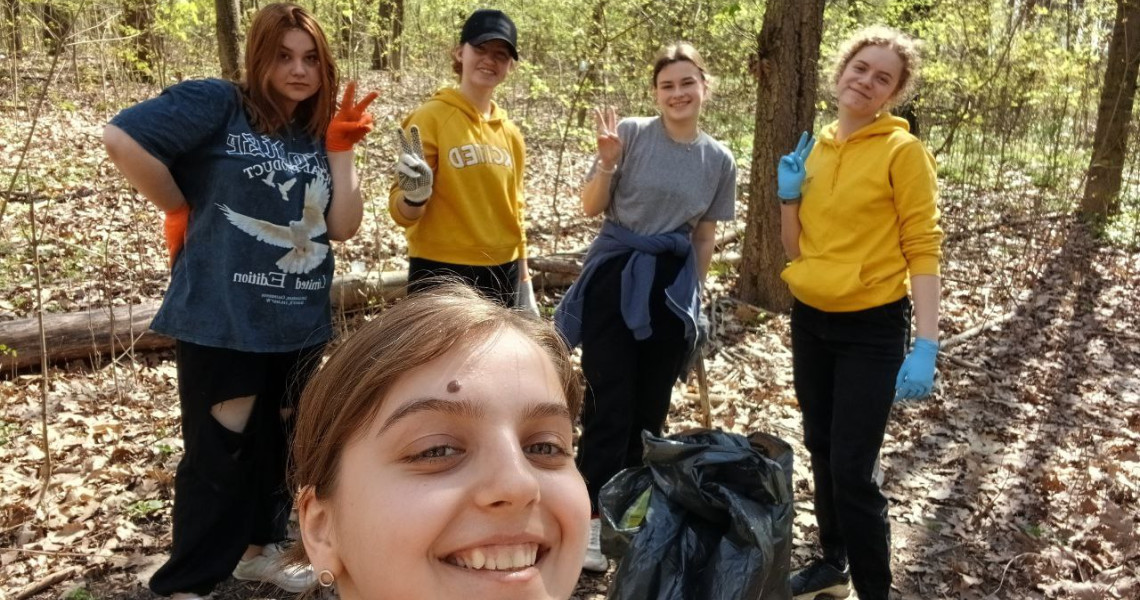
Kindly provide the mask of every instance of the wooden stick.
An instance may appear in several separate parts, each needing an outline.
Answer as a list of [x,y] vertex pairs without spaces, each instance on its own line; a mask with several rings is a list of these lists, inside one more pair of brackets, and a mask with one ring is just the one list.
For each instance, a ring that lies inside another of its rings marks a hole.
[[52,573],[29,585],[16,592],[11,600],[24,600],[34,595],[59,583],[67,580],[81,573],[83,568],[76,566],[71,566]]
[[701,402],[702,424],[706,429],[711,429],[712,425],[711,414],[711,404],[708,391],[707,375],[704,362],[703,349],[697,348],[698,353],[696,365],[696,369],[698,382],[698,388]]

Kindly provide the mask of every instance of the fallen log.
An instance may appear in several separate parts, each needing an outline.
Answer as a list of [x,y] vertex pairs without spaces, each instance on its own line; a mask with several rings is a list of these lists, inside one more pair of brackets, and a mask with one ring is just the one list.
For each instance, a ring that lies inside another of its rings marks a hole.
[[[117,306],[110,310],[102,308],[81,312],[43,315],[48,362],[55,363],[88,359],[96,360],[126,352],[150,351],[172,348],[175,340],[150,330],[149,325],[162,302],[156,301],[130,306]],[[340,312],[351,310],[379,301],[396,299],[405,293],[406,272],[372,272],[339,276],[334,279],[330,292],[334,310]],[[0,323],[0,344],[7,347],[8,351],[0,352],[0,375],[9,375],[17,371],[41,365],[43,350],[40,345],[37,319],[33,318]]]
[[[175,340],[150,330],[149,325],[162,302],[156,301],[138,305],[96,309],[82,312],[43,315],[48,362],[56,364],[74,360],[96,360],[126,352],[151,351],[173,348]],[[406,290],[407,272],[382,272],[351,273],[335,277],[330,292],[334,313],[340,314],[380,302],[391,301],[403,296]],[[43,353],[40,345],[37,319],[33,318],[0,323],[0,376],[8,376],[18,371],[40,366]],[[581,270],[580,263],[568,258],[533,258],[528,261],[531,269],[537,273],[535,288],[570,286]]]
[[[138,305],[101,308],[82,312],[44,315],[44,325],[48,362],[56,364],[74,360],[96,360],[127,352],[163,350],[174,347],[174,340],[150,330],[148,326],[162,303],[155,301]],[[379,302],[395,300],[405,294],[407,275],[405,271],[352,273],[335,277],[330,292],[334,313],[341,314]],[[9,376],[18,371],[40,366],[43,353],[40,345],[37,319],[33,318],[0,323],[0,376]],[[582,268],[580,253],[547,257],[533,257],[528,259],[529,268],[534,272],[534,285],[536,289],[569,287],[577,278]],[[719,258],[733,265],[740,257],[730,254]]]

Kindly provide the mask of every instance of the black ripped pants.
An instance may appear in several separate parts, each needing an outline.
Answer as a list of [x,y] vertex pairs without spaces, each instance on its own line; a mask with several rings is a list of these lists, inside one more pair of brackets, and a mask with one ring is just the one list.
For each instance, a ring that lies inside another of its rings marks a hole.
[[[167,596],[180,592],[207,595],[219,583],[228,578],[249,545],[265,545],[285,539],[292,499],[284,480],[295,414],[283,420],[282,409],[295,409],[300,392],[319,363],[324,344],[284,353],[253,353],[203,346],[178,340],[176,352],[184,453],[176,471],[171,557],[152,577],[148,585],[156,594]],[[222,426],[210,412],[216,403],[248,396],[256,396],[245,430],[239,433]]]

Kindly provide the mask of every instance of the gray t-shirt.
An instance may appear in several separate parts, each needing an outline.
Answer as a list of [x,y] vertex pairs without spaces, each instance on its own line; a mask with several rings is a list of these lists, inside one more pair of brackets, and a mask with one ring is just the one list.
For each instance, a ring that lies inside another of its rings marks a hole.
[[[736,188],[736,168],[733,154],[723,145],[702,131],[694,143],[678,143],[669,138],[660,117],[638,117],[623,119],[618,126],[618,134],[623,144],[623,154],[610,186],[611,201],[605,212],[606,218],[641,235],[652,235],[674,231],[686,224],[693,228],[701,221],[725,221],[734,219]],[[595,163],[588,177],[593,177],[597,167]]]

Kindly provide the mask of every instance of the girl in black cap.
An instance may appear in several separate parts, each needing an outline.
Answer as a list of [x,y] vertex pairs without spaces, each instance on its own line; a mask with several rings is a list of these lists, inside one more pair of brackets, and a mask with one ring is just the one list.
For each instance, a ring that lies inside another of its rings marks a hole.
[[459,43],[452,52],[454,72],[459,76],[459,86],[442,89],[405,119],[398,135],[400,154],[396,164],[397,178],[391,188],[389,210],[395,221],[406,229],[409,257],[409,290],[415,292],[432,285],[432,276],[457,276],[507,306],[519,305],[537,314],[527,268],[523,191],[525,147],[521,133],[492,99],[495,89],[502,83],[518,61],[516,26],[502,11],[482,9],[471,14],[462,28]]

